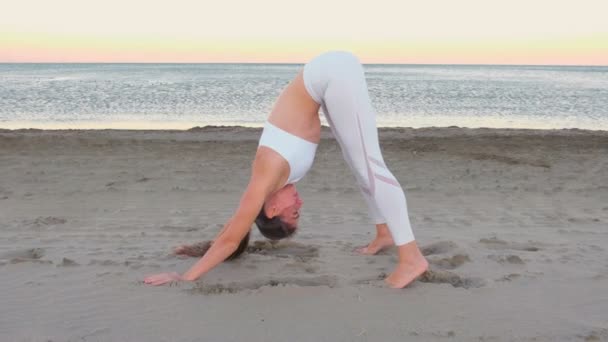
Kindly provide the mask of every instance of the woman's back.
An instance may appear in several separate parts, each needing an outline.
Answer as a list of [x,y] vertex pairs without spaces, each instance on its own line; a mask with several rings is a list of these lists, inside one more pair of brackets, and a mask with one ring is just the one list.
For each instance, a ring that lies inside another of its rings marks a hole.
[[320,105],[313,100],[307,92],[303,80],[303,73],[301,70],[297,76],[293,79],[281,93],[274,105],[268,119],[273,125],[285,131],[316,144],[320,142],[320,125],[319,111]]

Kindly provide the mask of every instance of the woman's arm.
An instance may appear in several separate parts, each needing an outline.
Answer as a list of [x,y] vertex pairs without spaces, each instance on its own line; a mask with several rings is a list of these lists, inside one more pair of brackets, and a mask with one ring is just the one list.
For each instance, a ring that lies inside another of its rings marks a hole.
[[214,240],[218,239],[228,228],[232,222],[234,218],[232,216],[227,222],[216,236],[216,238]]
[[202,258],[197,261],[189,270],[182,275],[174,272],[158,274],[149,276],[144,279],[145,283],[153,285],[162,285],[173,281],[186,280],[192,281],[197,279],[228,258],[237,248],[242,240],[250,229],[252,224],[263,205],[266,194],[266,187],[261,186],[260,182],[250,182],[250,184],[241,198],[240,204],[234,216],[229,220],[213,242]]
[[216,238],[210,248],[200,260],[180,277],[184,280],[195,280],[228,258],[237,248],[241,241],[250,230],[251,226],[262,207],[266,196],[267,188],[258,182],[252,181],[245,191],[242,197],[238,208],[235,214],[229,221]]
[[285,182],[289,174],[289,164],[279,155],[270,153],[259,155],[259,149],[253,164],[250,182],[241,198],[238,208],[233,216],[225,225],[202,258],[198,261],[186,272],[182,276],[174,272],[149,276],[144,279],[145,284],[160,285],[173,281],[182,280],[194,280],[200,277],[228,258],[238,247],[241,241],[245,237],[264,204],[265,199],[276,186],[277,182]]

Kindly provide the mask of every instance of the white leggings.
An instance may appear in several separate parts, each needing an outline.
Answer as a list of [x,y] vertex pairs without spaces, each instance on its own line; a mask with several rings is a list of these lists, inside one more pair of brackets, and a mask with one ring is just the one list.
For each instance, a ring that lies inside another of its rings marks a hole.
[[409,219],[405,195],[401,186],[385,164],[380,149],[374,109],[371,103],[363,68],[357,57],[350,52],[342,51],[330,51],[321,54],[309,61],[304,67],[303,75],[305,87],[310,95],[321,107],[333,133],[341,148],[345,160],[354,174],[369,209],[370,217],[374,224],[386,223],[397,246],[413,241],[414,237]]

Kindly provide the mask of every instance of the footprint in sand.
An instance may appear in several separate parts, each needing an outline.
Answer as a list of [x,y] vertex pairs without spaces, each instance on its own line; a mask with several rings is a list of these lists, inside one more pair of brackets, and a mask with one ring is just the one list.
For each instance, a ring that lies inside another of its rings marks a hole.
[[608,339],[608,329],[602,328],[600,329],[592,330],[592,331],[585,335],[577,335],[577,337],[579,337],[583,339],[583,341],[607,341]]
[[27,262],[37,263],[42,264],[52,264],[52,261],[48,260],[41,260],[42,256],[44,256],[44,249],[40,248],[32,248],[30,249],[23,249],[12,251],[6,252],[0,255],[0,260],[7,260],[12,264]]
[[483,279],[474,277],[463,277],[455,273],[443,270],[436,270],[430,269],[418,278],[419,281],[429,283],[446,283],[451,285],[454,287],[459,287],[467,289],[472,288],[477,288],[481,287],[485,285],[485,281]]
[[105,260],[91,259],[88,265],[92,265],[111,266],[115,266],[120,265],[120,263],[116,261],[112,260]]
[[430,255],[447,253],[454,250],[458,248],[457,244],[451,241],[439,241],[422,247],[421,250],[422,254],[426,256]]
[[71,259],[67,258],[64,257],[61,263],[56,266],[59,267],[66,267],[79,266],[79,263]]
[[300,261],[296,261],[287,264],[283,267],[294,270],[302,270],[307,273],[314,274],[318,273],[319,269],[321,268],[317,265],[312,265],[308,262]]
[[501,282],[508,281],[512,281],[521,277],[522,275],[518,273],[511,273],[509,274],[499,278],[495,280]]
[[421,251],[423,255],[427,256],[427,260],[433,265],[443,269],[453,269],[471,261],[468,254],[461,252],[448,257],[438,257],[440,256],[431,257],[436,254],[443,254],[456,251],[459,248],[457,244],[451,241],[440,241],[422,247]]
[[445,269],[454,269],[471,260],[467,254],[457,254],[450,257],[439,258],[435,257],[428,257],[427,259],[429,263],[440,268]]
[[126,183],[123,181],[112,181],[105,184],[105,186],[109,188],[113,188],[116,189],[115,186],[125,185],[124,184]]
[[24,220],[23,223],[24,225],[36,228],[65,224],[67,221],[65,218],[49,216],[47,217],[37,217],[36,219],[32,220]]
[[495,249],[507,249],[523,251],[534,252],[541,250],[541,248],[537,246],[541,244],[537,242],[522,243],[512,242],[508,242],[494,237],[490,238],[483,238],[478,241],[488,248]]
[[264,240],[266,241],[255,241],[251,246],[247,247],[247,252],[253,254],[266,255],[281,258],[294,258],[301,261],[308,261],[319,256],[319,251],[318,247],[311,245],[307,245],[291,241],[279,241],[277,242]]
[[0,259],[25,258],[23,259],[40,259],[44,254],[44,249],[40,248],[32,248],[30,249],[21,249],[7,252],[0,254]]
[[499,255],[488,255],[488,258],[497,262],[501,264],[515,264],[522,265],[526,263],[518,256],[516,255],[505,255],[507,256]]
[[324,275],[320,276],[307,278],[275,278],[260,280],[255,280],[241,283],[217,284],[213,284],[197,283],[194,288],[185,290],[187,292],[191,294],[200,294],[207,295],[236,293],[248,290],[256,290],[263,287],[272,287],[293,285],[303,287],[307,287],[326,286],[332,288],[337,285],[337,277]]

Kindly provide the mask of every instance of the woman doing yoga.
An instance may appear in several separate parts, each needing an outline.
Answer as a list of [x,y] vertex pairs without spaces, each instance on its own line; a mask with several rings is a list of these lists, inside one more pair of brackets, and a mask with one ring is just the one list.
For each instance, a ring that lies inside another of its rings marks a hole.
[[[254,221],[263,235],[269,239],[276,240],[288,237],[296,230],[302,203],[294,184],[306,174],[313,162],[321,131],[319,108],[323,111],[333,134],[341,148],[344,159],[354,174],[369,210],[370,217],[376,226],[376,238],[366,246],[356,250],[363,254],[374,254],[389,246],[396,245],[398,250],[398,262],[395,269],[385,280],[391,288],[403,288],[427,270],[429,264],[418,248],[410,224],[405,195],[399,183],[384,163],[379,143],[375,114],[369,95],[363,67],[356,56],[347,51],[330,51],[321,54],[310,60],[280,94],[265,124],[252,167],[251,177],[237,209],[200,259],[184,274],[166,273],[145,277],[145,283],[155,285],[181,280],[194,281],[225,260],[234,258],[244,251],[248,243],[251,226]],[[176,249],[176,254],[189,254],[188,245]]]

